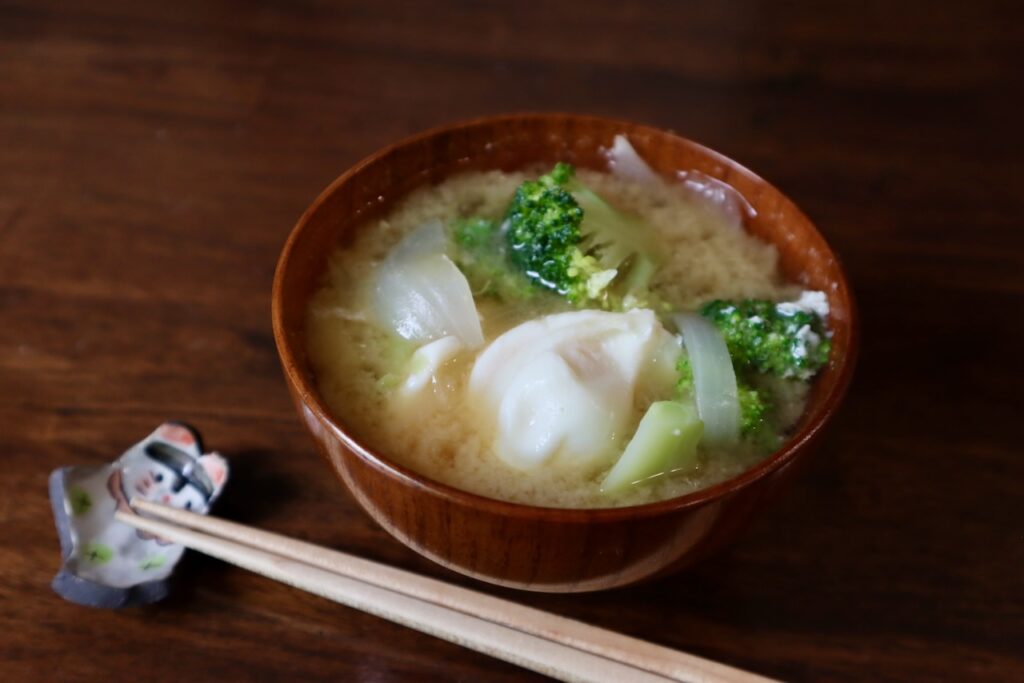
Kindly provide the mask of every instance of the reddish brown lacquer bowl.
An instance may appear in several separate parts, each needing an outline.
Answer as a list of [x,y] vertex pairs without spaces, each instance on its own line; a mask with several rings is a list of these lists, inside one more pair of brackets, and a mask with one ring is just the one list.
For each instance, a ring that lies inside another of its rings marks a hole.
[[[708,554],[733,538],[812,449],[841,400],[851,376],[857,344],[857,328],[850,290],[839,262],[810,220],[775,188],[739,164],[684,138],[645,126],[594,117],[558,114],[530,114],[487,118],[448,126],[409,138],[367,158],[335,180],[300,218],[281,253],[273,289],[274,333],[288,385],[300,415],[325,457],[364,509],[397,539],[446,567],[491,583],[537,591],[580,592],[624,586],[671,571]],[[345,414],[331,414],[320,394],[306,353],[305,316],[309,299],[322,283],[328,254],[411,190],[468,169],[514,169],[562,160],[601,171],[607,168],[603,152],[618,134],[625,134],[645,160],[665,177],[692,168],[724,181],[740,191],[757,213],[745,223],[748,231],[776,245],[785,276],[807,288],[826,291],[831,305],[832,357],[828,367],[817,377],[806,412],[794,435],[778,452],[739,476],[702,491],[671,500],[634,507],[580,510],[542,508],[497,501],[449,487],[408,469],[348,435]]]

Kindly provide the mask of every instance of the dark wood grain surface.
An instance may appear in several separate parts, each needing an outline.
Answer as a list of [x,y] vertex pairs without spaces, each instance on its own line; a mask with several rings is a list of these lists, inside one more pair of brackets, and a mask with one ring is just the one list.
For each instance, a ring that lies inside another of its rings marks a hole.
[[289,229],[318,191],[355,160],[408,133],[456,119],[516,110],[566,110],[615,116],[671,128],[734,157],[777,184],[809,213],[846,262],[863,312],[863,354],[852,392],[824,448],[783,499],[731,551],[686,573],[636,588],[595,595],[550,596],[486,589],[526,603],[780,678],[811,681],[1024,680],[1024,458],[1020,434],[1024,293],[1024,146],[1020,132],[1024,14],[1016,3],[774,3],[734,0],[717,3],[450,3],[0,2],[0,652],[5,681],[200,680],[519,681],[540,677],[196,555],[184,560],[176,593],[164,604],[119,613],[65,604],[47,586],[60,561],[46,496],[46,475],[60,465],[107,462],[169,416],[193,422],[235,465],[220,515],[469,585],[398,545],[360,511],[314,452],[286,396],[270,332],[269,295],[275,259]]

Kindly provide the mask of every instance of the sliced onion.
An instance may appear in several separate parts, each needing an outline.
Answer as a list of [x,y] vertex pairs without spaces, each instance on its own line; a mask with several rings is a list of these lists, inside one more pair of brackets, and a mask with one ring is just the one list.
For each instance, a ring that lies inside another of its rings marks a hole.
[[385,262],[399,263],[406,262],[419,256],[442,254],[446,253],[447,239],[443,224],[440,220],[434,219],[420,225],[402,239],[389,253]]
[[725,341],[718,329],[710,322],[696,314],[677,314],[673,318],[682,335],[693,373],[696,401],[699,415],[704,424],[704,442],[713,445],[723,445],[736,442],[740,433],[740,411],[736,376]]
[[620,134],[615,136],[612,147],[608,150],[607,155],[612,173],[617,176],[638,182],[649,183],[654,181],[659,177],[638,154],[625,136]]
[[746,199],[732,186],[722,181],[695,170],[680,171],[678,175],[685,189],[700,200],[713,206],[723,213],[727,220],[738,229],[742,229],[745,218],[752,218],[756,216],[756,212]]
[[483,336],[479,318],[468,282],[463,274],[444,252],[446,242],[443,227],[439,221],[431,221],[416,229],[396,246],[380,266],[377,276],[374,294],[375,312],[380,322],[405,339],[422,344],[447,336],[456,336],[467,347],[474,348],[483,344]]
[[[679,171],[678,176],[684,188],[693,195],[721,211],[729,222],[739,228],[743,226],[744,218],[756,216],[756,211],[736,189],[724,182],[696,170]],[[622,178],[645,183],[652,182],[659,177],[639,155],[625,136],[616,134],[612,146],[607,152],[610,168],[613,174]]]

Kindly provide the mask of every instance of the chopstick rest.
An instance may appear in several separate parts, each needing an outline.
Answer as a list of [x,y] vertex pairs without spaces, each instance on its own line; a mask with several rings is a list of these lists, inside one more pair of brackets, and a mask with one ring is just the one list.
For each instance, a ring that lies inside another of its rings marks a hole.
[[65,599],[82,605],[109,608],[146,604],[162,599],[168,593],[168,579],[184,551],[184,546],[125,524],[122,517],[136,514],[129,505],[129,499],[152,501],[205,514],[221,492],[228,476],[228,462],[217,453],[204,453],[200,433],[194,428],[181,422],[165,422],[147,437],[127,450],[114,462],[106,465],[65,467],[52,472],[49,481],[49,493],[62,553],[62,566],[52,582],[53,589]]

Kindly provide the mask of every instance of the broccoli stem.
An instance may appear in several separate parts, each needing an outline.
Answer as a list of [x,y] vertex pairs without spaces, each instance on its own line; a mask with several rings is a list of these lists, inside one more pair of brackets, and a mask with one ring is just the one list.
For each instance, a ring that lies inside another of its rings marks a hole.
[[695,406],[674,401],[660,401],[651,404],[641,421],[636,432],[619,459],[604,479],[601,488],[603,492],[615,492],[627,489],[630,485],[670,471],[695,465],[697,457],[697,446],[703,434],[703,422],[699,419]]

